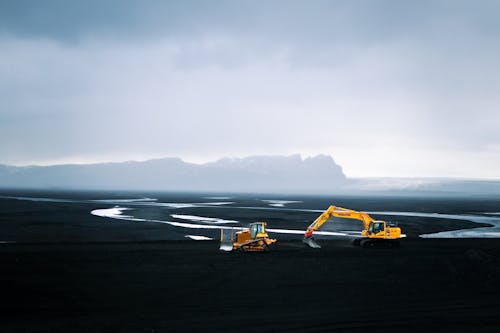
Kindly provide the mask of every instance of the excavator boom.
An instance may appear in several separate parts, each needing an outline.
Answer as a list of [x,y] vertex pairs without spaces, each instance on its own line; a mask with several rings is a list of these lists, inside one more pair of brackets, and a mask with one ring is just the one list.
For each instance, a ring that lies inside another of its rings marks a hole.
[[306,237],[310,237],[314,231],[320,228],[326,221],[332,217],[337,217],[350,219],[354,219],[362,221],[364,229],[368,229],[370,224],[373,220],[368,214],[332,205],[327,209],[307,228]]

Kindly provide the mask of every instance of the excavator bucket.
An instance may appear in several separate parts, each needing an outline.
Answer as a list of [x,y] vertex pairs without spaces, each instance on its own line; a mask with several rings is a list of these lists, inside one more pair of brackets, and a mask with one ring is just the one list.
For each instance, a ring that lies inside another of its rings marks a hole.
[[219,250],[228,252],[233,250],[233,245],[234,233],[232,229],[221,229],[221,233],[220,244]]
[[321,248],[321,246],[311,237],[303,238],[303,243],[307,245],[312,248]]

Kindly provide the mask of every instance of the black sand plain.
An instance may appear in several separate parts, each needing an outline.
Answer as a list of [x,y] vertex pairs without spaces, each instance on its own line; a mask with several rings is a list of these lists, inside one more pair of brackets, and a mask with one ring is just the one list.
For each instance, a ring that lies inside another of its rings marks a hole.
[[[299,240],[292,237],[280,239],[271,253],[220,253],[217,241],[190,241],[172,237],[173,231],[161,224],[141,224],[125,221],[104,224],[102,219],[88,214],[96,206],[83,203],[37,202],[1,199],[2,241],[17,241],[0,245],[1,276],[0,332],[178,332],[194,331],[241,332],[415,332],[500,332],[500,241],[496,239],[423,239],[415,236],[424,231],[439,231],[474,227],[479,224],[462,221],[398,218],[398,222],[408,235],[399,249],[378,248],[366,249],[351,246],[348,240],[321,240],[322,248],[318,250],[306,248]],[[498,210],[500,200],[465,200],[459,201],[425,200],[416,204],[414,199],[404,199],[394,209],[409,211],[407,207],[424,211],[462,212]],[[363,206],[389,210],[395,203],[392,199],[342,198],[309,198],[303,203],[321,207],[335,199],[347,207]],[[215,215],[212,208],[195,213],[202,216],[219,216],[230,213],[222,209]],[[261,214],[271,216],[270,225],[280,226],[280,217],[274,211]],[[310,216],[294,217],[297,228],[306,226]],[[294,220],[290,215],[284,215],[283,221]],[[246,214],[235,208],[231,214]],[[248,216],[249,222],[257,216]]]

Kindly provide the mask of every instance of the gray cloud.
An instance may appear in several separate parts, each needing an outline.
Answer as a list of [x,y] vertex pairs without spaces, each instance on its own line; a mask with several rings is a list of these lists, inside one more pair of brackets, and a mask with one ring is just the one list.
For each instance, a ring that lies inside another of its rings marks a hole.
[[255,36],[260,40],[279,39],[286,43],[297,42],[325,45],[325,41],[347,43],[375,43],[405,37],[413,40],[439,37],[443,33],[448,39],[450,30],[465,28],[475,33],[496,35],[495,31],[499,26],[496,14],[500,6],[497,1],[432,1],[404,2],[391,0],[373,1],[335,1],[319,0],[312,2],[285,0],[278,0],[262,2],[221,0],[217,1],[167,1],[153,0],[145,2],[137,1],[89,1],[74,3],[61,0],[52,0],[41,2],[26,0],[11,2],[1,2],[0,7],[0,31],[26,37],[44,37],[62,40],[78,39],[88,35],[100,35],[131,38],[135,37],[160,36],[180,37],[201,34],[219,34],[236,33],[240,36]]
[[[424,1],[412,3],[397,1],[273,1],[269,2],[239,1],[126,2],[120,1],[70,3],[65,1],[33,2],[0,2],[0,162],[21,164],[60,161],[112,160],[173,155],[195,160],[205,160],[226,155],[268,154],[301,152],[305,154],[328,153],[334,155],[348,175],[458,176],[497,177],[500,165],[499,104],[499,23],[495,16],[499,8],[497,1]],[[479,171],[474,161],[485,161]]]

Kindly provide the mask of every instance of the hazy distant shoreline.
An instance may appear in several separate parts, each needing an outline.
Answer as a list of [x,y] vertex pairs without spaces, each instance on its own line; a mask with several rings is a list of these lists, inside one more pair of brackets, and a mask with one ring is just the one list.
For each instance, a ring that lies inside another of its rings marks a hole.
[[462,196],[472,195],[477,196],[500,195],[500,180],[486,180],[474,179],[387,177],[353,178],[346,177],[342,169],[331,156],[321,155],[303,159],[299,154],[289,156],[254,156],[243,158],[225,158],[214,162],[202,164],[187,163],[178,158],[167,158],[136,162],[55,165],[51,166],[29,166],[23,167],[0,165],[0,189],[79,190],[141,190],[199,192],[216,193],[224,192],[243,193],[270,193],[327,195],[332,194],[375,195]]

